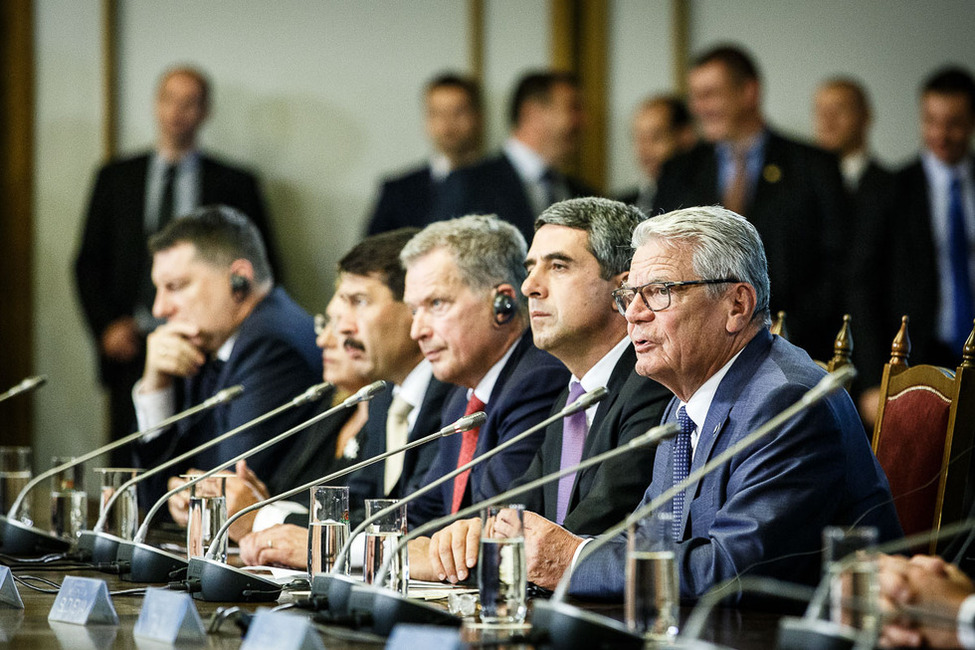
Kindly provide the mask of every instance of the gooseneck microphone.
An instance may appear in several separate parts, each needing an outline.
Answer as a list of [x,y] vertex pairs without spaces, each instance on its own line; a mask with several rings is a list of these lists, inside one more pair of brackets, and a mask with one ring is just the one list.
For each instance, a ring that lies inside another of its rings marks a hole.
[[297,406],[321,399],[331,384],[324,382],[313,386],[286,403],[192,449],[160,464],[127,481],[120,486],[105,504],[93,530],[81,532],[78,542],[78,549],[83,557],[89,556],[95,564],[110,564],[117,559],[118,545],[122,539],[114,535],[106,534],[103,530],[112,506],[125,491],[140,482],[192,457],[198,453],[217,445],[238,434]]
[[29,527],[16,520],[16,516],[27,494],[42,481],[62,471],[120,447],[204,411],[237,398],[243,393],[243,386],[238,385],[226,388],[199,404],[167,418],[154,426],[128,435],[42,473],[27,483],[17,496],[6,516],[0,516],[0,551],[12,555],[28,555],[67,551],[71,545],[69,541],[33,527]]
[[825,376],[796,402],[735,443],[654,499],[637,509],[618,524],[605,531],[582,548],[574,566],[566,571],[549,601],[535,603],[533,629],[547,637],[547,641],[558,647],[573,648],[587,648],[612,638],[612,643],[621,647],[643,648],[644,640],[616,620],[580,609],[564,602],[574,569],[588,556],[623,532],[632,524],[645,518],[672,499],[674,495],[699,481],[731,459],[835,391],[843,387],[857,375],[853,366],[845,366]]
[[[385,382],[378,381],[362,388],[339,404],[244,452],[219,464],[211,469],[166,492],[148,511],[132,542],[124,540],[118,542],[115,558],[123,580],[137,582],[166,582],[173,572],[185,569],[187,562],[184,558],[144,543],[152,519],[170,497],[232,466],[236,463],[268,448],[334,414],[362,402],[370,400],[385,388]],[[296,399],[319,399],[331,385],[326,382],[315,386]]]
[[[223,602],[266,601],[276,599],[281,587],[275,583],[217,561],[214,552],[209,552],[204,558],[194,558],[190,560],[187,575],[187,586],[196,599]],[[464,417],[434,433],[402,446],[364,460],[356,464],[251,505],[232,516],[214,536],[211,546],[211,551],[217,548],[217,543],[237,519],[266,505],[288,498],[322,483],[326,483],[397,454],[407,451],[443,437],[481,426],[487,418],[482,411]]]
[[[478,513],[482,508],[507,502],[512,498],[539,488],[544,485],[645,446],[655,446],[679,433],[679,427],[674,422],[654,427],[624,444],[591,457],[571,466],[543,476],[524,484],[417,527],[402,539],[390,555],[385,559],[373,585],[366,585],[357,582],[347,600],[349,611],[368,611],[373,613],[372,631],[377,634],[388,635],[397,623],[457,625],[460,620],[441,609],[419,602],[409,600],[393,590],[377,586],[383,584],[393,558],[405,548],[411,540],[438,529],[453,521]],[[391,512],[402,502],[374,514],[359,527],[363,530],[367,524]],[[329,594],[330,610],[335,611],[333,607],[334,588]]]
[[[558,420],[586,409],[604,399],[607,394],[605,387],[599,387],[586,393],[580,398],[549,417],[519,434],[430,483],[422,487],[398,502],[397,507],[410,502],[435,489],[466,471],[498,454]],[[342,573],[356,535],[364,531],[366,526],[380,516],[387,514],[392,510],[388,509],[378,513],[372,518],[363,522],[349,538],[337,558],[331,572],[312,576],[312,596],[317,597],[327,596],[330,610],[342,614],[347,613],[352,588],[362,583]]]
[[0,395],[0,403],[10,398],[23,393],[30,392],[44,385],[47,381],[46,375],[39,375],[26,378]]

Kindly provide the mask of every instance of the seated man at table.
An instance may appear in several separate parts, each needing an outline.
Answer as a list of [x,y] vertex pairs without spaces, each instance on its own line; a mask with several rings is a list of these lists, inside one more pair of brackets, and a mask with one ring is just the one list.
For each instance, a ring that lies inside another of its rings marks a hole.
[[[824,374],[805,352],[769,332],[769,282],[763,245],[754,226],[738,215],[721,207],[701,207],[675,211],[640,223],[633,235],[634,254],[627,283],[614,293],[637,353],[636,371],[661,383],[676,394],[662,420],[679,422],[681,434],[657,448],[652,481],[643,500],[649,502],[802,397]],[[721,581],[748,573],[814,584],[820,576],[821,531],[825,525],[876,525],[881,542],[902,535],[885,476],[872,453],[852,400],[846,392],[838,390],[683,491],[671,503],[682,599],[696,599]],[[529,579],[544,587],[554,587],[571,564],[578,563],[569,592],[580,597],[619,598],[623,594],[626,540],[623,534],[582,560],[574,556],[585,541],[541,517],[526,514],[525,532]]]
[[[556,412],[585,392],[604,386],[609,394],[599,404],[548,426],[544,441],[528,470],[512,486],[524,484],[629,442],[658,423],[672,395],[665,387],[634,372],[635,353],[626,333],[626,322],[613,303],[611,293],[626,276],[632,252],[628,244],[634,227],[645,218],[638,208],[606,199],[590,197],[559,202],[545,210],[535,222],[536,231],[524,264],[529,274],[522,284],[522,293],[527,297],[534,345],[553,354],[570,369],[573,377],[553,407]],[[515,498],[516,502],[577,534],[597,534],[621,519],[638,504],[649,482],[654,453],[653,447],[643,447]],[[458,521],[433,535],[427,558],[410,559],[412,576],[463,581],[478,559],[480,518]],[[429,572],[423,561],[430,560]]]

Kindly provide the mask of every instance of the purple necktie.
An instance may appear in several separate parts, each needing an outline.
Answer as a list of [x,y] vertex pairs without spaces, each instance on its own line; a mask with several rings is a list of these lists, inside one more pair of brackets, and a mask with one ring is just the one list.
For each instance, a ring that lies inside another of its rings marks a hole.
[[[561,460],[560,468],[564,469],[577,464],[581,461],[585,440],[588,430],[588,425],[584,409],[565,418],[563,425]],[[576,472],[564,476],[559,480],[556,524],[561,525],[567,513],[576,476]],[[578,400],[586,391],[579,382],[573,381],[570,384],[569,393],[566,404],[571,404]]]
[[[683,406],[679,408],[677,416],[680,432],[677,436],[674,443],[673,460],[672,482],[673,486],[686,479],[689,473],[691,457],[691,435],[695,428],[695,424],[686,413],[686,410]],[[675,494],[672,504],[673,519],[672,524],[672,534],[675,541],[681,541],[683,537],[681,522],[684,506],[684,489]]]

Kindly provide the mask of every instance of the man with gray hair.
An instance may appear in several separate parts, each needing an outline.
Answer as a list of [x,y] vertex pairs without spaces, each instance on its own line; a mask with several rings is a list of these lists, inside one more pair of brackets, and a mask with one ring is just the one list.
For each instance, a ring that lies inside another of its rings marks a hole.
[[[543,420],[568,380],[568,372],[558,360],[534,346],[528,331],[525,301],[519,289],[525,277],[525,240],[515,227],[493,216],[469,216],[428,225],[405,246],[400,257],[406,270],[404,300],[414,313],[411,335],[431,364],[436,379],[460,386],[446,400],[442,418],[448,423],[467,413],[483,410],[488,418],[479,429],[443,439],[424,483],[435,480]],[[540,432],[411,503],[410,524],[415,526],[506,490],[528,467],[545,434]]]
[[[522,485],[629,442],[657,423],[672,395],[665,387],[634,372],[635,353],[626,333],[626,320],[616,309],[610,293],[626,278],[632,252],[628,244],[634,227],[645,218],[638,208],[611,200],[591,197],[567,200],[550,206],[535,222],[536,233],[524,264],[529,273],[521,288],[528,300],[534,345],[553,354],[572,371],[572,379],[555,403],[554,412],[599,386],[607,388],[607,397],[589,409],[548,426],[544,441],[527,472],[514,482]],[[638,504],[649,482],[654,448],[641,448],[619,458],[563,478],[517,499],[526,506],[526,526],[531,527],[543,517],[577,534],[597,534],[622,518]],[[433,536],[429,551],[430,572],[421,574],[423,557],[410,564],[416,578],[463,579],[478,560],[480,518],[456,522]]]
[[[643,222],[633,233],[634,254],[627,283],[613,294],[626,319],[637,357],[636,371],[661,383],[676,394],[662,420],[680,423],[681,434],[658,447],[646,504],[799,399],[822,378],[823,372],[803,350],[769,333],[769,281],[763,245],[754,226],[736,214],[718,206],[679,210]],[[850,396],[842,390],[826,398],[675,497],[670,507],[682,599],[695,599],[720,582],[746,573],[811,583],[818,581],[822,527],[829,525],[877,526],[880,542],[902,535],[886,479],[872,453]],[[585,541],[552,524],[526,531],[530,579],[543,586],[553,587]],[[622,535],[580,562],[570,592],[583,597],[620,597],[623,591],[626,541]]]

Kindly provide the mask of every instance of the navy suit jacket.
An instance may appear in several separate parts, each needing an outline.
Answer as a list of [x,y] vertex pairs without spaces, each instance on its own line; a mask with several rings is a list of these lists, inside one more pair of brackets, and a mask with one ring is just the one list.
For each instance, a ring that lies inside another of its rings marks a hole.
[[[636,507],[650,482],[655,448],[642,447],[576,474],[563,527],[576,534],[597,534],[619,521]],[[623,445],[659,423],[665,408],[672,397],[672,393],[656,382],[638,375],[634,369],[636,356],[632,346],[627,347],[613,371],[607,384],[607,396],[599,403],[584,444],[582,459],[586,459]],[[546,427],[544,441],[527,472],[516,481],[515,485],[525,484],[561,469],[563,419]],[[551,521],[556,521],[559,481],[551,481],[544,486],[517,499],[529,510],[541,514]],[[567,387],[555,402],[552,412],[557,412],[565,406],[568,395]]]
[[[195,419],[184,420],[150,441],[138,445],[136,452],[142,467],[150,467],[192,449],[285,403],[322,379],[322,362],[320,351],[316,346],[312,318],[280,288],[275,288],[255,308],[239,328],[231,355],[220,372],[214,391],[238,384],[244,385],[244,393],[234,401],[218,406]],[[180,466],[174,467],[166,475],[174,475],[190,467],[207,470],[312,417],[320,406],[313,403],[293,408],[194,456]],[[269,477],[282,470],[280,464],[290,448],[288,440],[248,459],[248,464],[259,477]],[[199,391],[196,376],[176,383],[183,385],[184,409],[193,406],[193,398]],[[159,491],[162,484],[157,482],[153,487]]]
[[[876,525],[881,543],[902,535],[885,476],[869,446],[853,402],[845,391],[837,391],[687,489],[682,519],[683,540],[676,544],[682,599],[696,599],[718,583],[741,574],[763,575],[794,582],[817,583],[820,573],[822,528],[828,525]],[[692,472],[795,402],[825,374],[803,351],[764,329],[750,341],[720,383],[704,423],[691,466]],[[618,599],[623,593],[626,539],[622,534],[581,562],[572,580],[573,595]],[[645,504],[671,487],[673,441],[666,441],[657,449],[652,482],[644,498]],[[676,421],[677,398],[669,407],[663,421]]]
[[[744,215],[756,226],[765,246],[771,283],[771,310],[786,310],[788,316],[787,325],[791,341],[810,352],[814,358],[827,359],[832,356],[832,343],[841,324],[844,287],[841,278],[848,239],[847,203],[837,159],[827,152],[789,139],[769,130],[761,170],[752,201]],[[675,209],[717,204],[721,201],[715,145],[702,142],[690,151],[672,158],[663,166],[654,205],[655,212],[667,212]]]
[[[356,523],[364,518],[364,499],[381,498],[401,498],[419,488],[437,453],[438,443],[434,441],[404,453],[403,470],[398,483],[389,494],[385,494],[385,462],[379,462],[361,469],[348,477],[351,519]],[[416,420],[408,436],[408,442],[413,442],[439,430],[444,402],[454,385],[444,383],[432,378],[419,408]],[[370,458],[386,452],[386,425],[387,415],[393,398],[391,385],[369,403],[369,417],[365,427],[365,446],[362,458]]]
[[[517,227],[525,237],[526,242],[531,242],[534,232],[534,222],[538,215],[534,211],[521,179],[517,171],[506,155],[502,152],[473,165],[453,172],[443,183],[441,200],[437,207],[438,219],[449,219],[472,214],[493,214]],[[594,195],[595,192],[578,181],[569,177],[564,177],[570,194],[574,197]]]
[[[530,330],[526,330],[500,373],[485,409],[487,420],[480,428],[475,453],[476,457],[523,432],[547,417],[555,400],[568,381],[571,373],[556,358],[534,346]],[[472,469],[462,503],[463,507],[507,490],[516,478],[526,471],[544,438],[544,430],[533,435]],[[449,513],[453,498],[453,480],[410,503],[408,512],[409,526],[414,527]],[[436,456],[423,481],[425,485],[456,469],[463,436],[453,435],[441,439]],[[442,422],[452,422],[463,415],[467,401],[467,389],[457,386],[446,399]]]
[[423,227],[436,220],[435,204],[439,194],[438,187],[443,181],[434,181],[429,164],[425,164],[396,177],[386,179],[382,184],[377,202],[368,224],[366,234],[371,235],[404,227]]

